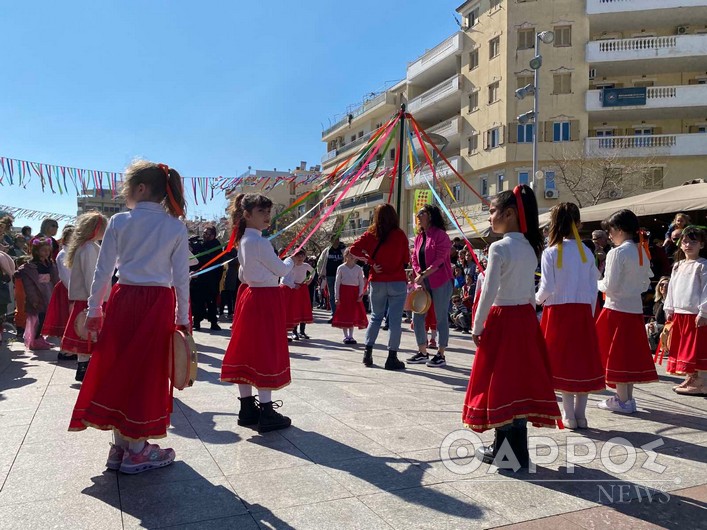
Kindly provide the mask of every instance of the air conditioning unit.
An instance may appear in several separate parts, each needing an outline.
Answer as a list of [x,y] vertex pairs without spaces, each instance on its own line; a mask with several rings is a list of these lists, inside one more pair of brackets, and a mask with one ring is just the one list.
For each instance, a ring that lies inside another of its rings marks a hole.
[[545,199],[558,199],[559,197],[559,191],[556,189],[546,189],[544,195]]
[[611,189],[608,193],[608,197],[610,200],[614,200],[619,199],[623,197],[623,190],[619,188]]
[[596,69],[594,68],[590,68],[589,71],[589,80],[594,80],[596,77]]
[[676,34],[679,35],[683,35],[687,34],[688,30],[688,26],[684,25],[683,25],[676,27]]

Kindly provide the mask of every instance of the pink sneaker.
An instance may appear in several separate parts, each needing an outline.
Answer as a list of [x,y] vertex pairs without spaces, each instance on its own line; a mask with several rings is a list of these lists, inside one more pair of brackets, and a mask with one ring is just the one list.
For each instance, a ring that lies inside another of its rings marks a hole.
[[111,446],[106,464],[106,467],[111,470],[119,470],[125,453],[125,449],[116,445],[111,443],[110,446]]
[[126,449],[119,469],[122,473],[131,474],[137,474],[149,470],[169,465],[175,460],[175,453],[173,449],[161,449],[158,445],[146,443],[142,451],[135,453]]

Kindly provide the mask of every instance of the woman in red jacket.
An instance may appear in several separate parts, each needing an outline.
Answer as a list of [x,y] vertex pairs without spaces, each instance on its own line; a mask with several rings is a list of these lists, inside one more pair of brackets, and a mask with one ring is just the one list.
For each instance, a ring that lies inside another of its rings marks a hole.
[[350,249],[351,254],[358,260],[367,262],[370,266],[370,295],[372,314],[366,333],[365,348],[363,363],[368,367],[373,365],[372,352],[387,306],[390,326],[388,346],[389,354],[384,367],[389,370],[405,369],[405,363],[397,359],[397,352],[400,344],[403,307],[406,296],[406,279],[405,266],[410,261],[408,240],[406,234],[399,227],[399,219],[396,211],[389,203],[376,207],[372,224],[367,231],[353,245]]

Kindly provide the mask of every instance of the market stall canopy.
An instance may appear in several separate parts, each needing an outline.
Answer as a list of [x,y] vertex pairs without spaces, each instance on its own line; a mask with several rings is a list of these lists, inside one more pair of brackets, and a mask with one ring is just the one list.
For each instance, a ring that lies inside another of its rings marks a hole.
[[[581,218],[583,223],[602,221],[616,211],[623,209],[631,209],[638,217],[664,214],[673,214],[679,212],[684,212],[707,209],[707,182],[698,182],[656,191],[599,204],[581,209]],[[550,212],[540,215],[540,226],[548,225],[550,218]]]

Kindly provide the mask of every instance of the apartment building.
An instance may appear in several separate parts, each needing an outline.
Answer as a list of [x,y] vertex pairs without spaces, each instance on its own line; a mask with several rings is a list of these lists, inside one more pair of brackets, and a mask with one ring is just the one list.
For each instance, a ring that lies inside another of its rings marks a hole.
[[119,191],[114,197],[109,190],[104,190],[88,189],[85,194],[77,196],[77,216],[92,211],[97,211],[108,217],[118,213],[128,211],[128,209],[123,198],[120,196]]

